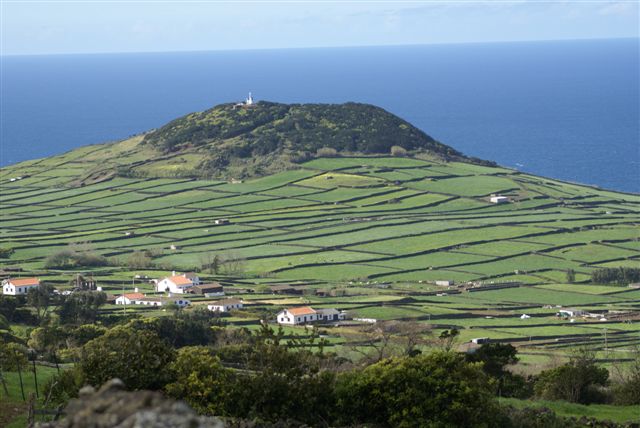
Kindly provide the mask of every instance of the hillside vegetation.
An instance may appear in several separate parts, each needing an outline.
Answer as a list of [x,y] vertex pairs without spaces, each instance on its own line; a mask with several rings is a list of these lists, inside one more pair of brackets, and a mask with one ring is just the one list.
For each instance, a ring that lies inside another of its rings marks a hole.
[[315,158],[342,155],[409,155],[438,160],[457,160],[482,164],[492,163],[466,157],[454,149],[438,142],[423,132],[400,118],[372,105],[352,103],[340,104],[284,104],[260,102],[249,106],[223,104],[203,112],[192,113],[177,119],[158,129],[118,142],[90,146],[71,152],[70,157],[79,156],[90,162],[86,171],[78,176],[70,185],[83,185],[115,176],[145,178],[174,177],[236,179],[253,178],[299,168],[299,164]]

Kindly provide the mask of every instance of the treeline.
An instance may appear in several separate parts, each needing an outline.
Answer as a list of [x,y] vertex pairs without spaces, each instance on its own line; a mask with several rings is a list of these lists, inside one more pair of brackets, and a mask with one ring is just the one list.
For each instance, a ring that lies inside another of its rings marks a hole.
[[626,285],[633,283],[640,282],[640,268],[621,267],[614,268],[604,268],[598,269],[592,272],[592,282],[599,284],[609,284]]
[[[362,365],[353,363],[326,351],[326,345],[315,330],[308,338],[286,337],[281,329],[275,330],[264,323],[258,331],[225,328],[220,318],[205,310],[181,310],[171,316],[152,319],[135,319],[108,329],[103,327],[75,326],[68,331],[69,339],[60,341],[59,346],[74,342],[75,349],[57,352],[75,361],[75,367],[53,378],[46,387],[46,393],[57,405],[66,402],[85,384],[97,386],[114,377],[121,378],[130,389],[162,390],[168,395],[185,401],[201,414],[253,421],[260,424],[277,423],[281,426],[348,426],[399,427],[438,426],[481,427],[541,427],[548,422],[521,421],[522,411],[500,407],[495,396],[524,398],[534,396],[546,399],[588,403],[617,402],[621,404],[640,404],[640,364],[630,371],[624,382],[612,383],[607,370],[597,365],[592,353],[585,351],[575,354],[568,363],[535,376],[524,377],[510,372],[509,367],[518,361],[516,348],[507,344],[486,344],[473,354],[457,354],[446,347],[424,354],[416,349]],[[556,421],[555,426],[575,426]]]

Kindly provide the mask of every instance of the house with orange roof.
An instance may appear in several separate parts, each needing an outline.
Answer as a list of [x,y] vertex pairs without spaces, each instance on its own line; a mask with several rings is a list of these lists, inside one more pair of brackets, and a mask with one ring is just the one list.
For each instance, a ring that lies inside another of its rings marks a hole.
[[310,307],[306,306],[304,307],[297,307],[293,308],[285,309],[277,314],[277,320],[278,324],[293,325],[297,325],[309,323],[314,322],[318,320],[318,313]]
[[158,281],[156,287],[156,291],[161,292],[169,292],[175,294],[184,294],[192,287],[200,283],[199,278],[194,273],[177,274],[172,271],[172,275],[163,279]]
[[9,278],[2,281],[2,290],[4,295],[26,295],[30,289],[40,286],[40,282],[38,278],[30,277],[32,278]]
[[129,305],[133,304],[137,301],[144,298],[145,296],[144,294],[135,292],[137,293],[133,293],[123,294],[116,298],[115,303],[115,304],[120,305]]

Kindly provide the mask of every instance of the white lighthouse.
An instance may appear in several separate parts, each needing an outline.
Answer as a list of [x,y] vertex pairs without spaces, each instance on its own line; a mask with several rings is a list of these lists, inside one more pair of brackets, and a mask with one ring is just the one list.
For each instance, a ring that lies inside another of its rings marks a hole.
[[246,98],[245,103],[245,105],[252,105],[253,103],[252,93],[250,91],[249,94],[248,98]]

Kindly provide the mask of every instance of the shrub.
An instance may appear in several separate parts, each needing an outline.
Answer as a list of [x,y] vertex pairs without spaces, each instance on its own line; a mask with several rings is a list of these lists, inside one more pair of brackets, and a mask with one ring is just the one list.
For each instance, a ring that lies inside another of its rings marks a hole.
[[441,351],[419,356],[387,359],[359,371],[350,372],[339,379],[337,388],[338,414],[346,425],[357,423],[369,423],[397,427],[434,426],[491,426],[497,408],[492,395],[493,387],[489,379],[483,372],[479,363],[467,363],[462,356],[452,352]]
[[337,150],[333,148],[327,147],[323,147],[318,149],[316,153],[317,157],[336,157],[337,155]]
[[400,146],[392,146],[390,150],[390,152],[392,156],[401,157],[406,157],[407,155],[407,150]]

